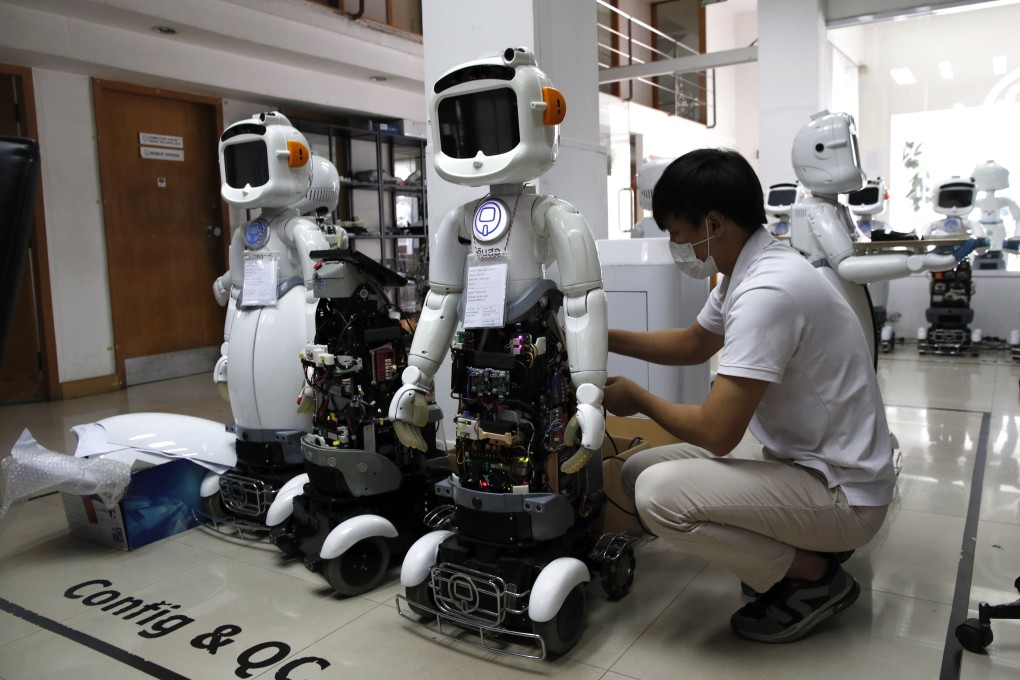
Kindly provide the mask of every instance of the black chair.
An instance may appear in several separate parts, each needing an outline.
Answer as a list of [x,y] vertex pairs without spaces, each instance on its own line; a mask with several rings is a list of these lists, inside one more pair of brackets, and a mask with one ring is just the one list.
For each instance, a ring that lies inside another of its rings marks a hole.
[[36,140],[17,137],[0,137],[0,361],[2,361],[9,336],[23,268],[31,233],[39,170],[39,148]]
[[[959,624],[956,630],[956,636],[962,647],[967,650],[976,653],[982,652],[993,640],[993,633],[991,627],[991,619],[1020,619],[1020,599],[1010,603],[994,605],[984,602],[979,603],[979,619],[968,619],[963,623]],[[1015,588],[1020,592],[1020,576],[1014,583]]]

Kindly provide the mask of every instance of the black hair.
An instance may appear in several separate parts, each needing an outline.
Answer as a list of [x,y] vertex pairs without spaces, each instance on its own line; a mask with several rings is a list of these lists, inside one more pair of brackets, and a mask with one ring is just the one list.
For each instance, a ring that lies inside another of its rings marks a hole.
[[696,226],[711,211],[718,211],[748,231],[761,227],[767,220],[764,209],[764,201],[761,183],[753,169],[744,157],[734,150],[722,148],[704,148],[686,153],[669,164],[656,184],[653,192],[652,205],[653,217],[660,228],[664,228],[665,220],[671,217],[682,219]]

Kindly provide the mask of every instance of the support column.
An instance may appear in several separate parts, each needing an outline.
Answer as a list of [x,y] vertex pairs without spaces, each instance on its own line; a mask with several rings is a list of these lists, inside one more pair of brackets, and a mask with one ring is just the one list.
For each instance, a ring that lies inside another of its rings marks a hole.
[[792,142],[797,132],[810,121],[810,116],[823,109],[827,100],[826,39],[823,0],[769,0],[758,4],[759,44],[758,49],[759,113],[759,175],[765,191],[771,184],[796,181],[791,161]]

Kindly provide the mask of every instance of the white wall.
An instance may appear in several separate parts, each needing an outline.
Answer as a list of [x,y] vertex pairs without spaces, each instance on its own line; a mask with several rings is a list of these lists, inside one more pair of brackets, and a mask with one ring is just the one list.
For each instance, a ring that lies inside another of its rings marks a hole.
[[53,309],[61,382],[116,373],[105,242],[90,82],[86,76],[36,69],[33,74],[41,152],[41,173],[44,195]]

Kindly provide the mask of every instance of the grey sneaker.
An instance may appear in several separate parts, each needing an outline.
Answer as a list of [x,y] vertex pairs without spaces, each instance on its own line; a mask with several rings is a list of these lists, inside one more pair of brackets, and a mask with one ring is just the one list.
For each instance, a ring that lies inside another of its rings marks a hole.
[[820,622],[852,604],[859,597],[860,587],[856,580],[842,568],[836,559],[832,559],[827,574],[819,581],[807,581],[800,579],[784,578],[754,601],[747,604],[736,612],[731,618],[731,626],[736,633],[746,638],[762,642],[777,643],[793,642],[802,638]]

